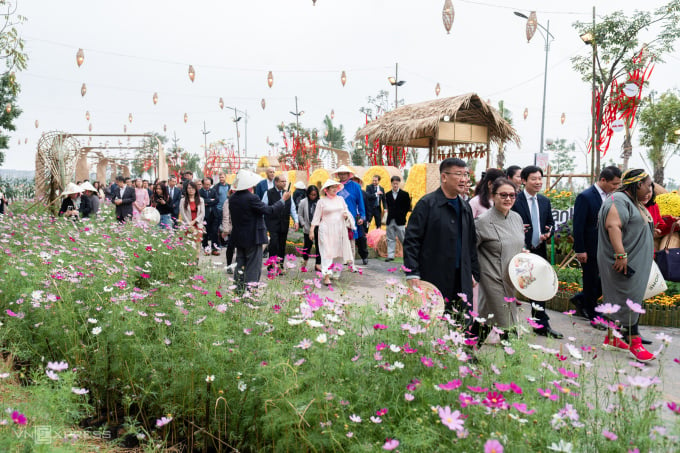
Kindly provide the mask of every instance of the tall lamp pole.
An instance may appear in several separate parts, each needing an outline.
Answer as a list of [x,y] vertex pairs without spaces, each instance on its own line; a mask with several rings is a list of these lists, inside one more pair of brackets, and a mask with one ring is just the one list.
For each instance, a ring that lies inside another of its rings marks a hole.
[[395,109],[398,108],[398,87],[403,85],[407,82],[404,80],[399,80],[398,77],[398,63],[395,63],[395,75],[393,76],[388,77],[388,80],[391,85],[395,87]]
[[[550,23],[548,20],[547,24],[547,28],[536,21],[536,25],[542,30],[541,33],[545,40],[545,56],[544,79],[543,93],[542,112],[541,126],[540,145],[540,152],[543,153],[544,149],[544,134],[545,114],[547,83],[548,58],[550,47],[550,43],[556,38],[549,32]],[[517,16],[528,20],[530,18],[522,13],[516,11],[513,13]]]
[[299,117],[304,114],[304,111],[299,111],[298,108],[298,99],[296,95],[295,98],[295,112],[291,111],[289,112],[296,117],[296,132],[299,140],[300,133],[299,126]]
[[[243,117],[238,115],[239,113],[243,113],[234,107],[224,106],[227,108],[234,111],[234,116],[231,121],[235,123],[236,130],[237,146],[237,153],[240,158],[240,138],[239,134],[238,123]],[[245,117],[246,127],[247,128],[247,118],[244,113]],[[245,153],[247,154],[247,143],[246,145],[246,149]],[[246,134],[248,133],[246,128]],[[248,156],[243,156],[246,157]]]
[[204,154],[206,162],[207,162],[208,153],[207,142],[207,135],[211,132],[206,130],[206,124],[204,120],[204,126],[202,132],[202,133],[204,136]]
[[598,141],[599,143],[599,135],[597,129],[597,114],[596,97],[597,93],[596,86],[596,71],[597,49],[595,33],[596,19],[596,9],[593,5],[593,24],[592,31],[585,33],[580,36],[584,43],[592,46],[592,58],[591,111],[592,120],[591,143],[591,183],[595,182],[597,177],[600,165],[600,159]]

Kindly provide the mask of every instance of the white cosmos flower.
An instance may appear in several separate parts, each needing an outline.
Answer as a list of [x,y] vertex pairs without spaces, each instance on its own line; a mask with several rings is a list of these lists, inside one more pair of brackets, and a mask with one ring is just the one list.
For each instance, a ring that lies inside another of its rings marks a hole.
[[92,329],[92,333],[93,335],[97,335],[102,332],[102,328],[98,326]]
[[390,350],[393,352],[397,353],[401,351],[401,347],[397,346],[399,345],[391,344],[390,346]]
[[72,387],[71,391],[75,394],[79,395],[83,395],[89,393],[89,390],[82,388],[78,388]]
[[304,322],[304,319],[290,318],[287,321],[289,325],[298,325]]
[[320,322],[313,319],[309,319],[311,320],[307,320],[307,324],[311,327],[317,328],[325,326],[324,325],[324,324]]
[[318,336],[317,335],[316,341],[320,343],[326,343],[327,341],[327,337],[325,333],[323,333]]
[[97,319],[92,318],[88,318],[87,322],[93,324],[97,324]]

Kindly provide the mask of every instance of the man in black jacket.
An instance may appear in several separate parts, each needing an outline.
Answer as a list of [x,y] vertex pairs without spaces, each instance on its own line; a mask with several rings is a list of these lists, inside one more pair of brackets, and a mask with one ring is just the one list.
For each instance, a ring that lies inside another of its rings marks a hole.
[[235,192],[229,199],[228,207],[233,228],[230,237],[236,249],[236,267],[234,279],[237,285],[237,293],[243,294],[247,284],[259,282],[261,273],[263,245],[267,243],[267,233],[263,216],[279,213],[284,209],[284,204],[290,200],[290,192],[284,192],[280,200],[270,206],[265,205],[253,192],[253,188],[261,179],[258,175],[246,170],[240,170],[232,187]]
[[[269,245],[269,254],[270,258],[277,257],[277,263],[280,267],[284,263],[286,248],[286,241],[289,228],[290,217],[293,218],[295,231],[298,229],[299,223],[296,207],[292,200],[290,199],[285,201],[284,209],[279,212],[274,213],[265,216],[265,221],[270,238]],[[286,173],[274,177],[274,187],[268,190],[264,195],[262,200],[266,205],[271,206],[283,198],[283,193],[288,193],[287,188],[288,182]],[[272,270],[276,266],[270,265],[268,269]]]
[[366,192],[368,196],[368,204],[366,204],[367,224],[370,224],[372,218],[375,219],[376,228],[381,228],[382,216],[382,209],[385,205],[385,194],[383,188],[379,185],[381,178],[378,174],[372,177],[372,184],[366,186]]
[[[204,177],[202,187],[199,191],[199,195],[204,199],[205,209],[205,217],[206,227],[204,235],[203,234],[202,245],[204,251],[208,249],[208,241],[211,241],[212,255],[219,256],[219,246],[217,240],[217,235],[218,227],[222,220],[222,218],[217,216],[217,210],[218,196],[216,191],[212,186],[212,178],[208,177]],[[211,253],[206,251],[206,254]]]
[[457,158],[448,158],[440,163],[440,188],[422,197],[415,206],[406,229],[403,247],[404,251],[404,265],[408,283],[413,287],[418,287],[421,279],[435,285],[440,291],[445,299],[445,313],[452,314],[454,303],[462,298],[458,294],[464,294],[466,301],[457,303],[458,307],[464,314],[470,311],[472,304],[473,276],[476,283],[481,278],[476,248],[476,232],[471,209],[461,196],[467,192],[467,185],[469,178],[469,171],[465,162]]
[[180,202],[182,195],[182,188],[177,186],[177,180],[175,176],[170,176],[168,180],[168,194],[169,198],[172,208],[172,215],[173,223],[176,227],[177,223],[177,220],[179,216]]
[[112,200],[116,208],[116,217],[119,223],[123,223],[132,217],[133,212],[132,203],[137,200],[134,187],[126,184],[126,181],[130,179],[119,175],[116,179],[117,186],[112,191]]
[[387,245],[387,257],[385,261],[393,261],[396,248],[396,240],[399,239],[403,246],[407,213],[411,210],[411,200],[410,196],[407,192],[400,189],[401,178],[398,176],[393,176],[390,181],[393,190],[385,195],[385,204],[387,215],[386,223],[387,227],[386,235]]

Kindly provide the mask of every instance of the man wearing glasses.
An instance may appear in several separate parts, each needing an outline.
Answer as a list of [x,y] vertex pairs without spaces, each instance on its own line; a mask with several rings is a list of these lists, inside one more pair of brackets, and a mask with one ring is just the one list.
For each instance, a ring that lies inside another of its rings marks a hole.
[[[457,158],[448,158],[440,163],[440,188],[422,197],[413,210],[406,229],[403,247],[407,279],[411,287],[418,287],[421,279],[434,284],[440,291],[445,299],[445,314],[452,314],[455,304],[457,310],[464,314],[470,312],[472,300],[472,289],[480,275],[476,246],[476,232],[472,212],[469,204],[461,197],[468,191],[469,171],[465,162]],[[466,298],[462,302],[460,294]]]

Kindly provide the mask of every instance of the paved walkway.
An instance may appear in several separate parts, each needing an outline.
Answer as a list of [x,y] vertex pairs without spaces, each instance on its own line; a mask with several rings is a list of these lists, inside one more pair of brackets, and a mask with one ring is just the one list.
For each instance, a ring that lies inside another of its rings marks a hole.
[[[613,374],[617,369],[628,367],[628,363],[634,360],[630,354],[622,351],[603,350],[600,346],[604,338],[604,333],[589,326],[585,320],[566,315],[548,309],[552,327],[566,336],[563,340],[556,340],[538,336],[532,337],[531,342],[559,349],[561,344],[570,342],[578,346],[586,344],[598,347],[597,360],[601,373]],[[400,263],[386,262],[382,259],[369,259],[369,265],[359,266],[361,273],[344,272],[336,285],[335,291],[342,291],[345,299],[354,300],[358,303],[373,303],[384,300],[387,293],[385,281],[391,276],[399,278],[404,274],[400,271],[389,272],[389,269],[400,268]],[[663,382],[662,392],[664,400],[680,402],[680,381],[679,377],[680,365],[672,360],[680,357],[680,329],[676,328],[649,326],[640,326],[642,336],[653,341],[649,348],[652,352],[660,348],[661,342],[654,337],[660,333],[673,337],[673,341],[665,351],[661,358],[647,364],[646,375],[653,375],[660,371]],[[225,257],[221,256],[202,257],[203,259],[212,261],[212,265],[224,271]],[[297,269],[280,278],[288,279],[297,274]],[[330,290],[322,286],[320,294]],[[265,279],[266,272],[262,272]]]

